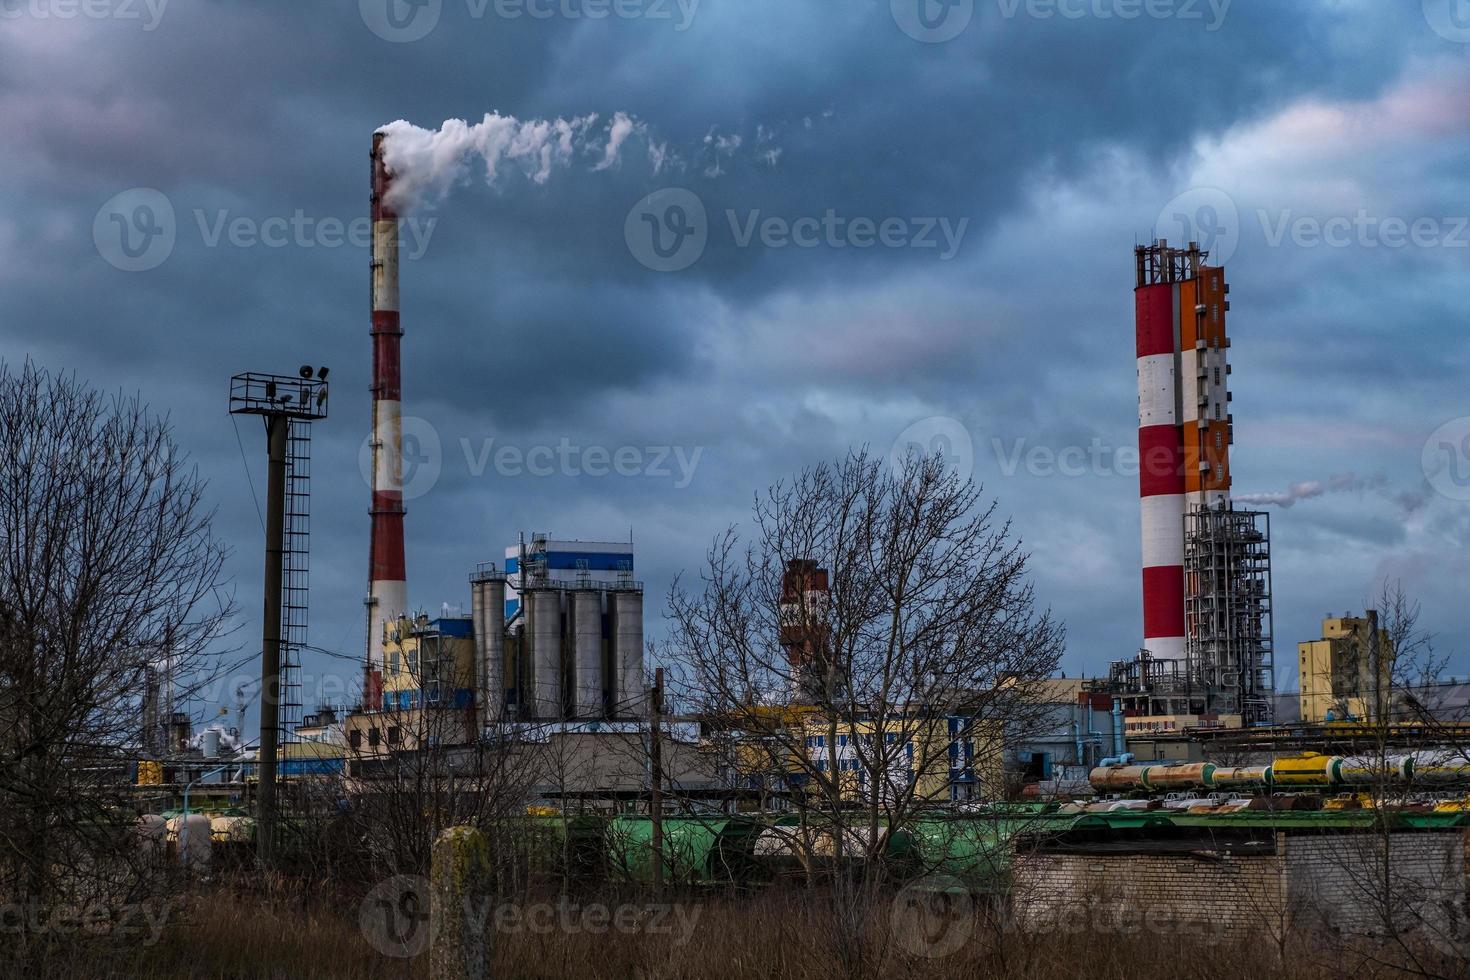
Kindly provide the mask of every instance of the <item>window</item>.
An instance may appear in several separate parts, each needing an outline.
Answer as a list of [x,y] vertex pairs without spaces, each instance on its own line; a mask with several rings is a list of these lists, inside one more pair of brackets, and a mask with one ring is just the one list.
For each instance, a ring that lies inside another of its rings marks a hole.
[[395,746],[399,744],[400,740],[400,728],[397,726],[391,726],[387,728],[387,744],[390,746]]
[[349,744],[352,749],[357,750],[361,748],[362,738],[362,732],[359,730],[352,730],[349,734]]
[[369,729],[369,734],[368,739],[370,747],[377,747],[380,742],[380,733],[378,728],[374,726]]

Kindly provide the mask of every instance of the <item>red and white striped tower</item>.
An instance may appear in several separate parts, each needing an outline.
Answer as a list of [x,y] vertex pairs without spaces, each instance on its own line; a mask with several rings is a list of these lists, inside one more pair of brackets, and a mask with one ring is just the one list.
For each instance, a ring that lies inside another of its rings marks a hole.
[[383,624],[408,612],[403,522],[400,347],[402,334],[399,309],[399,219],[388,200],[392,180],[384,159],[384,133],[373,134],[372,165],[372,273],[373,407],[370,578],[367,611],[368,650],[364,681],[364,701],[369,708],[381,708],[384,659]]
[[1185,490],[1178,318],[1179,285],[1167,271],[1160,282],[1151,269],[1147,275],[1141,256],[1139,282],[1135,295],[1139,422],[1139,450],[1142,544],[1142,574],[1144,646],[1157,661],[1184,661],[1184,533]]
[[1183,672],[1187,637],[1184,516],[1202,507],[1227,507],[1230,483],[1229,448],[1231,442],[1225,314],[1229,307],[1223,269],[1202,264],[1207,255],[1195,242],[1180,250],[1160,241],[1137,249],[1136,344],[1138,382],[1144,645],[1155,660],[1176,662]]

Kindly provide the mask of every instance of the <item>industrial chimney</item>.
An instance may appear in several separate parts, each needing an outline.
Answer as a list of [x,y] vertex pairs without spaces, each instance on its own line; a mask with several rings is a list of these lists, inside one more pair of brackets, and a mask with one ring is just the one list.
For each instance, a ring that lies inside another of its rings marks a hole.
[[407,613],[407,595],[403,524],[400,343],[402,334],[399,309],[398,256],[399,218],[388,200],[392,180],[384,158],[385,133],[374,133],[372,151],[372,313],[373,371],[372,479],[369,594],[367,600],[367,644],[363,696],[368,709],[381,708],[384,659],[383,624]]

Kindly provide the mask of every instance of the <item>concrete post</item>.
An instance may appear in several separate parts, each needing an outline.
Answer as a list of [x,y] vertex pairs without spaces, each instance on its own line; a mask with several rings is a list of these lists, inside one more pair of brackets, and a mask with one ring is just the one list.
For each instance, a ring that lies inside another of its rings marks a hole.
[[432,913],[436,920],[431,949],[430,973],[433,980],[487,980],[490,975],[487,912],[491,893],[491,866],[488,840],[482,832],[472,827],[451,827],[441,833],[433,846],[431,875]]

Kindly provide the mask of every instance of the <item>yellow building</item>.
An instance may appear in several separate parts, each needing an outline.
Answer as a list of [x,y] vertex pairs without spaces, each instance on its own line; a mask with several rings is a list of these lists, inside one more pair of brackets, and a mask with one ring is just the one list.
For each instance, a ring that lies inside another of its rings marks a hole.
[[1353,720],[1378,720],[1386,713],[1390,698],[1394,651],[1387,631],[1377,627],[1377,613],[1371,610],[1363,617],[1325,618],[1322,624],[1322,638],[1299,643],[1300,695],[1301,720],[1310,723]]
[[878,753],[878,726],[872,722],[839,723],[836,746],[829,744],[834,732],[827,722],[809,715],[805,727],[805,745],[814,769],[825,774],[836,761],[842,795],[853,800],[870,799],[873,793],[867,783],[873,772],[886,776],[891,789],[912,787],[912,795],[934,801],[971,798],[997,798],[1004,795],[1003,761],[999,740],[984,734],[995,728],[954,716],[889,721],[882,735],[886,749]]
[[386,750],[415,749],[427,743],[458,744],[474,737],[474,705],[475,649],[471,620],[445,617],[434,620],[422,616],[415,618],[404,617],[384,623],[383,703],[348,718],[345,725],[349,751],[354,754],[378,754]]

